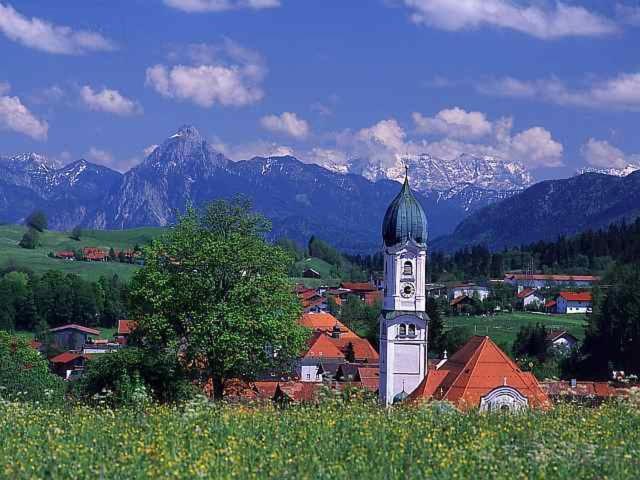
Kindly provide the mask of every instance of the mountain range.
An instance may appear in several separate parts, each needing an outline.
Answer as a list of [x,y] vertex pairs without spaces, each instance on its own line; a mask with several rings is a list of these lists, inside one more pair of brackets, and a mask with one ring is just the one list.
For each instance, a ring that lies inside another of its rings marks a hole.
[[35,209],[42,209],[48,215],[50,229],[69,230],[78,225],[86,228],[109,229],[171,225],[188,204],[198,206],[210,200],[242,194],[253,200],[254,207],[273,221],[273,237],[285,236],[304,244],[313,234],[348,252],[370,252],[380,249],[380,226],[387,207],[400,188],[398,181],[404,178],[404,164],[408,164],[412,186],[428,217],[430,238],[434,248],[448,250],[479,243],[497,248],[550,239],[637,216],[640,208],[640,171],[623,176],[588,173],[564,180],[545,181],[531,186],[532,176],[517,162],[507,162],[488,156],[463,155],[447,163],[426,154],[403,159],[401,163],[382,169],[363,161],[351,161],[346,172],[305,163],[291,156],[256,158],[234,162],[213,148],[193,126],[184,126],[164,141],[139,164],[123,174],[103,166],[81,160],[62,166],[34,153],[0,158],[0,223],[19,223]]
[[490,155],[480,155],[464,153],[451,159],[438,158],[426,153],[418,155],[399,156],[389,165],[383,165],[364,158],[351,159],[346,165],[325,165],[328,169],[342,173],[354,173],[373,181],[387,179],[402,182],[405,174],[405,166],[410,169],[413,190],[427,195],[435,194],[444,199],[451,200],[461,205],[465,211],[469,212],[518,193],[533,184],[533,177],[521,162],[509,161]]
[[567,236],[589,230],[597,230],[613,223],[630,222],[640,215],[640,170],[626,176],[612,175],[600,173],[587,173],[566,179],[544,181],[536,184],[520,193],[497,203],[478,210],[461,222],[452,234],[441,237],[433,242],[433,249],[452,250],[481,243],[493,249],[527,244],[542,240],[554,240],[563,235]]
[[[359,175],[332,172],[317,165],[304,163],[291,156],[266,158],[258,157],[245,161],[233,162],[215,150],[194,127],[184,126],[167,139],[142,162],[124,174],[81,160],[63,167],[53,165],[42,156],[30,154],[0,159],[0,222],[20,223],[35,208],[41,209],[47,214],[51,229],[68,230],[77,225],[95,229],[128,228],[147,225],[165,226],[174,222],[178,212],[183,211],[188,204],[201,205],[209,200],[242,194],[251,198],[256,208],[273,221],[273,237],[286,236],[304,244],[313,233],[346,251],[374,251],[380,247],[380,227],[385,210],[400,188],[399,183],[389,180],[371,181]],[[437,194],[417,194],[418,199],[430,216],[432,235],[437,236],[450,232],[465,215],[464,209],[454,201],[440,198]]]

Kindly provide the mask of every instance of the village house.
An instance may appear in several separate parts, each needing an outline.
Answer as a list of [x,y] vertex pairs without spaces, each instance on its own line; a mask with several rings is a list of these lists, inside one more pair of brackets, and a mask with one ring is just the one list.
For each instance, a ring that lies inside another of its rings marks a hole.
[[574,348],[578,343],[578,339],[567,331],[565,330],[550,330],[547,335],[547,342],[551,348],[555,348],[562,351],[568,351]]
[[448,296],[449,300],[453,300],[459,297],[463,296],[467,296],[473,298],[475,294],[479,300],[483,301],[489,296],[490,292],[489,288],[485,286],[477,285],[473,283],[464,283],[451,286],[448,289]]
[[449,305],[452,313],[456,313],[459,314],[463,313],[466,306],[471,306],[473,302],[472,298],[466,295],[462,295],[457,297],[450,301]]
[[96,247],[84,247],[83,250],[83,258],[87,261],[105,262],[109,260],[108,252]]
[[74,378],[81,374],[84,370],[86,362],[91,359],[91,355],[71,351],[67,351],[53,357],[48,361],[50,362],[52,371],[66,380]]
[[116,335],[116,339],[115,337],[116,342],[122,345],[126,345],[129,337],[132,332],[135,328],[137,324],[135,321],[123,319],[118,321],[118,325]]
[[521,308],[524,310],[535,308],[543,307],[545,303],[545,297],[539,290],[531,288],[525,288],[516,294],[516,297]]
[[625,398],[628,394],[628,388],[617,388],[611,385],[607,382],[579,381],[573,379],[569,381],[545,381],[540,383],[541,388],[545,391],[548,396],[554,403],[565,402],[586,404],[591,406],[595,406],[613,398]]
[[321,274],[319,272],[312,268],[307,268],[303,271],[302,276],[305,278],[312,278],[317,279],[321,278]]
[[556,313],[563,314],[582,314],[591,313],[592,309],[592,294],[589,292],[572,292],[562,291],[556,299],[556,305],[555,307]]
[[66,350],[81,350],[84,346],[93,337],[98,337],[101,331],[76,324],[69,324],[54,328],[49,330],[53,337],[52,343],[59,348]]
[[562,275],[507,273],[504,278],[504,282],[510,285],[517,287],[519,291],[525,288],[533,288],[537,289],[549,287],[563,287],[574,286],[580,288],[589,288],[599,281],[601,277],[589,275]]
[[308,342],[306,350],[296,362],[295,373],[302,382],[321,382],[326,379],[335,377],[337,371],[340,366],[347,363],[366,365],[377,365],[379,358],[378,353],[366,339],[361,338],[333,316],[327,313],[307,313],[302,316],[298,323],[314,331]]
[[75,260],[75,252],[66,250],[64,251],[59,251],[54,254],[54,257],[59,259],[68,260],[72,261]]
[[[362,301],[368,305],[373,305],[378,302],[381,301],[382,297],[380,290],[373,284],[368,282],[341,282],[340,287],[344,296],[355,295],[359,297]],[[347,299],[343,297],[343,301]]]

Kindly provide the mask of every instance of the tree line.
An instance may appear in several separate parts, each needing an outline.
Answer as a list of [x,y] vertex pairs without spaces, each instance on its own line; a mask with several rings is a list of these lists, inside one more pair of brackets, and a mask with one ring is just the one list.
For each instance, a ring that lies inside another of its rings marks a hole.
[[126,318],[128,290],[126,285],[115,275],[109,278],[103,277],[96,281],[88,281],[74,274],[67,274],[53,270],[40,275],[8,268],[0,272],[0,330],[15,330],[42,331],[65,324],[74,323],[87,326],[113,327],[119,319]]

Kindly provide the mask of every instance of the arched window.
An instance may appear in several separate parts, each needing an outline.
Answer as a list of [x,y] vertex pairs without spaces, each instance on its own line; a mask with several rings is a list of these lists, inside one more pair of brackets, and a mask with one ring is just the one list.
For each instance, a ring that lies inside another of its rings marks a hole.
[[404,264],[403,271],[403,275],[407,275],[409,276],[413,275],[413,267],[412,262],[408,261],[407,260]]
[[411,336],[416,336],[416,325],[414,324],[409,324],[408,327],[408,335]]
[[405,324],[400,324],[399,327],[399,336],[406,336],[407,332],[407,329]]

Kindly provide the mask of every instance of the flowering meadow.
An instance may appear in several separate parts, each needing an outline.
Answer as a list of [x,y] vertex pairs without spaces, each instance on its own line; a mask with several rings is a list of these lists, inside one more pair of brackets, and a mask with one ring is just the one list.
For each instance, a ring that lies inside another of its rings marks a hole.
[[10,479],[58,478],[63,479],[96,478],[122,479],[155,478],[294,478],[298,479],[345,478],[528,479],[532,478],[617,479],[640,477],[640,410],[629,405],[607,405],[597,408],[561,406],[546,413],[530,412],[519,414],[463,414],[431,406],[398,408],[387,411],[373,405],[349,404],[285,408],[263,407],[213,406],[195,403],[180,407],[153,406],[142,410],[129,409],[115,410],[82,406],[56,409],[17,403],[0,403],[0,477]]

